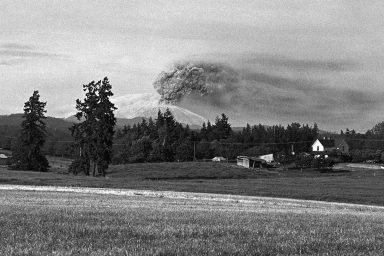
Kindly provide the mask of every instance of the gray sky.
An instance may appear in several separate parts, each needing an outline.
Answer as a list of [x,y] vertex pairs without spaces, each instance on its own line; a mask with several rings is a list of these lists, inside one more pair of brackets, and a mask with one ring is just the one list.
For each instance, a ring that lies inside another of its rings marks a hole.
[[[112,84],[115,95],[120,96],[131,93],[154,92],[152,84],[159,73],[176,61],[192,58],[219,61],[243,70],[256,81],[260,85],[280,82],[284,90],[274,88],[272,97],[283,98],[285,119],[279,121],[284,124],[289,121],[317,122],[321,128],[339,130],[348,127],[364,131],[383,119],[384,73],[384,5],[381,1],[327,0],[277,1],[273,0],[257,1],[189,1],[99,1],[65,0],[27,1],[1,0],[0,5],[0,113],[21,112],[23,104],[35,88],[39,90],[43,99],[48,101],[48,115],[61,116],[73,105],[76,98],[82,97],[82,84],[108,76]],[[311,104],[318,94],[325,103]],[[304,105],[300,110],[295,102],[295,94]],[[264,112],[260,122],[268,122],[268,115]],[[338,109],[349,117],[340,119]],[[278,122],[282,115],[275,115],[272,121]],[[272,113],[281,111],[274,104]],[[329,92],[330,100],[325,99]]]

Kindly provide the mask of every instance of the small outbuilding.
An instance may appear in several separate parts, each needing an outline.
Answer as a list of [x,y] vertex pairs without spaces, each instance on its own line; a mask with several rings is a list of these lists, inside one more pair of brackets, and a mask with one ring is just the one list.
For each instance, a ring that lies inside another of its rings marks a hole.
[[268,154],[266,155],[259,156],[257,157],[264,160],[268,163],[270,163],[274,161],[274,159],[273,154]]
[[247,168],[261,168],[262,166],[262,165],[266,163],[266,160],[257,157],[239,156],[237,158],[237,165],[240,166]]
[[0,152],[0,165],[7,165],[9,161],[9,157],[4,154],[1,154]]

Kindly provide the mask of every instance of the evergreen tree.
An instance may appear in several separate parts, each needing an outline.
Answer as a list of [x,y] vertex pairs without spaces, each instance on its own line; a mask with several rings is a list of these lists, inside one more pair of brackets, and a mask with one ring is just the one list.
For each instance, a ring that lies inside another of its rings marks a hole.
[[114,127],[116,123],[116,119],[113,112],[117,109],[109,99],[113,94],[111,90],[112,88],[106,76],[103,80],[96,83],[93,81],[87,85],[83,85],[83,89],[86,93],[86,96],[83,102],[78,99],[76,101],[76,108],[78,111],[76,115],[78,120],[83,120],[82,122],[73,125],[70,129],[75,140],[75,146],[80,149],[80,153],[79,158],[74,161],[69,170],[75,173],[75,174],[82,171],[88,176],[92,170],[94,177],[97,171],[105,177],[105,172],[112,159],[112,147],[114,131]]
[[215,139],[224,139],[229,138],[232,132],[231,126],[228,121],[228,117],[223,113],[222,115],[221,113],[221,117],[216,117],[215,124],[213,127]]
[[319,130],[317,123],[315,121],[313,128],[313,136],[316,137],[318,136]]
[[159,108],[157,117],[156,121],[156,125],[158,129],[164,125],[165,124],[165,120],[163,115],[160,109]]
[[148,121],[148,125],[149,135],[151,140],[154,140],[158,138],[158,135],[156,125],[151,116]]
[[114,112],[117,108],[115,106],[110,100],[113,95],[112,90],[111,92],[112,87],[107,77],[105,77],[102,82],[98,92],[99,103],[97,106],[96,117],[97,123],[96,130],[97,138],[96,136],[97,154],[95,160],[96,162],[93,170],[93,174],[95,174],[95,170],[97,169],[99,173],[105,176],[105,172],[111,162],[112,158],[112,148],[114,132],[114,128],[116,124],[116,120]]
[[203,122],[202,127],[200,130],[200,136],[202,140],[206,140],[207,138],[207,128],[205,122]]
[[213,128],[213,126],[211,124],[209,120],[207,121],[206,134],[208,141],[210,141],[214,139]]
[[41,102],[39,92],[34,90],[33,94],[25,104],[24,107],[24,114],[23,116],[24,120],[21,125],[22,128],[21,133],[18,139],[18,144],[15,155],[15,169],[31,170],[36,171],[47,171],[49,167],[49,164],[46,158],[41,151],[42,148],[45,142],[46,134],[46,126],[44,122],[46,110],[45,111],[46,102]]
[[128,125],[129,126],[125,125],[124,126],[122,131],[124,135],[125,133],[125,135],[128,134],[129,130],[130,130],[130,126]]
[[252,143],[251,129],[250,125],[247,123],[245,128],[243,128],[242,134],[243,138],[242,142],[245,143]]

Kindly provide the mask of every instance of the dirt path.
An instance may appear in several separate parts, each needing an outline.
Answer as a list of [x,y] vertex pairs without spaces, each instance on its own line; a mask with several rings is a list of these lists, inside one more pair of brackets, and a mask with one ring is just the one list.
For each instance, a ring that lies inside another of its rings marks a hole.
[[359,163],[341,163],[334,166],[333,169],[340,170],[348,170],[352,171],[361,170],[379,170],[384,171],[384,167],[383,164],[377,164]]

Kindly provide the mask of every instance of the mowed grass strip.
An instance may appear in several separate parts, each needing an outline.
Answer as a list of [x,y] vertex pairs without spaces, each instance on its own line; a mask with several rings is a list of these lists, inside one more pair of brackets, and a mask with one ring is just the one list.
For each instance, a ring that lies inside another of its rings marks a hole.
[[51,171],[47,173],[39,173],[24,171],[12,171],[0,167],[0,184],[10,184],[56,186],[92,187],[157,190],[162,191],[166,190],[175,191],[213,193],[256,196],[266,196],[352,203],[376,205],[384,205],[384,170],[354,169],[354,171],[339,171],[323,173],[318,171],[296,170],[281,171],[274,169],[269,170],[265,169],[260,170],[246,169],[230,163],[214,163],[210,162],[202,163],[197,162],[177,163],[149,163],[109,166],[107,178],[97,177],[88,177],[81,175],[76,176],[67,173],[69,160],[57,158],[50,158]]
[[0,255],[301,255],[384,255],[384,208],[354,207],[332,205],[319,207],[308,202],[302,202],[302,207],[281,203],[277,205],[269,204],[267,198],[264,203],[256,202],[215,201],[202,199],[198,200],[100,195],[54,192],[0,191]]

